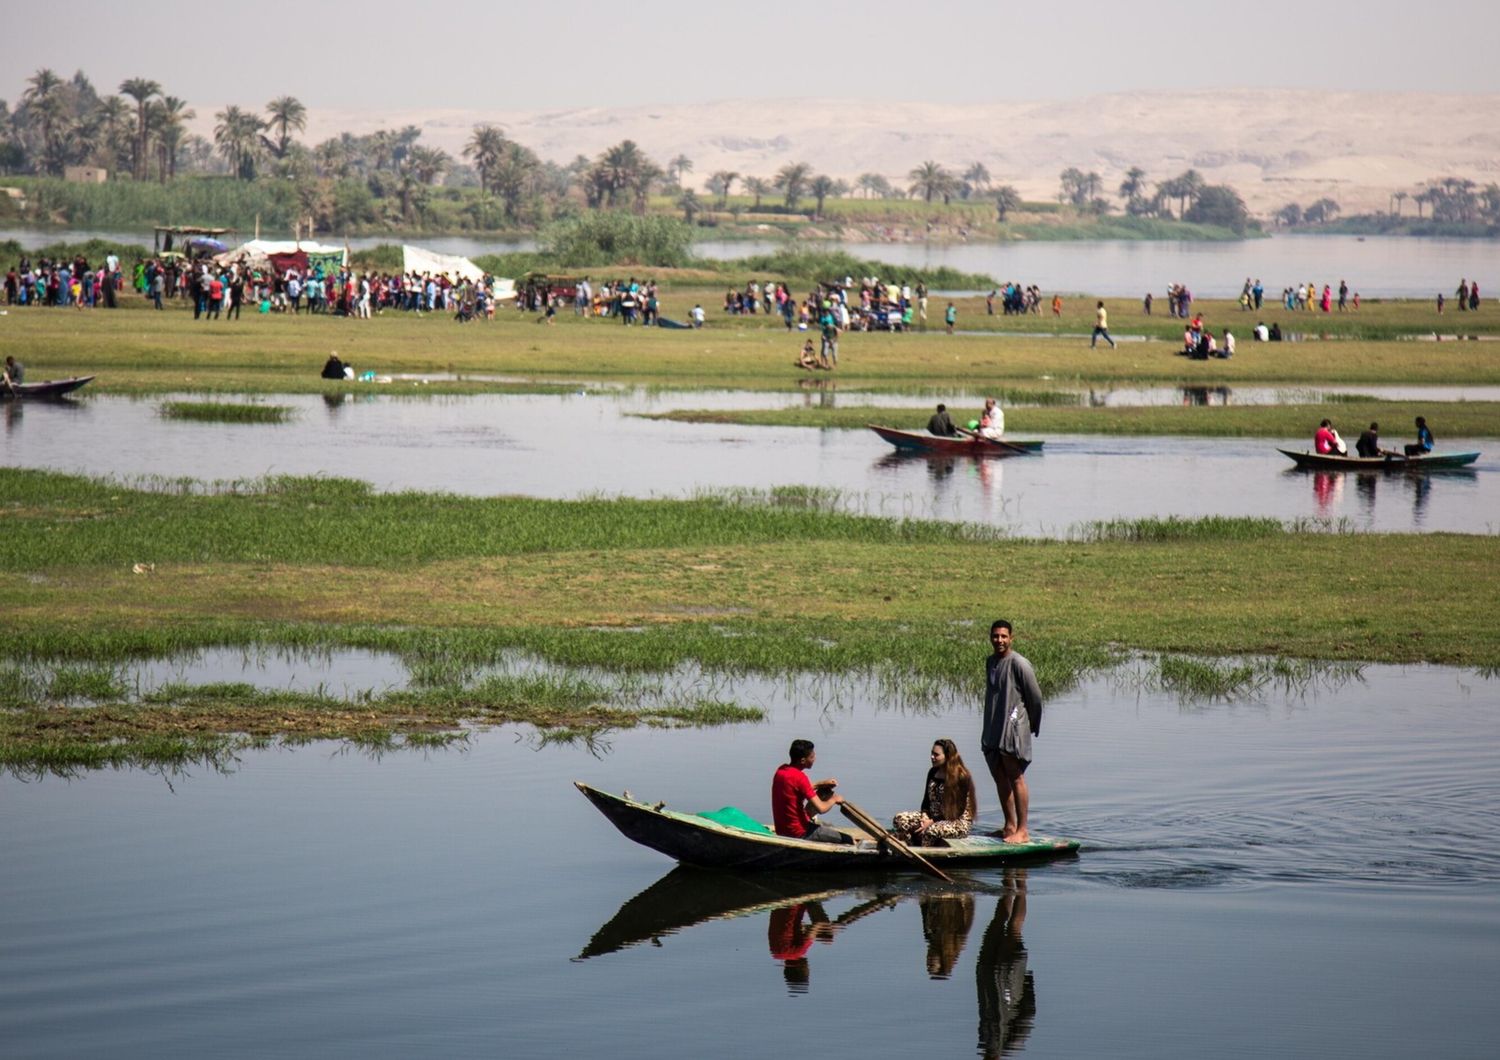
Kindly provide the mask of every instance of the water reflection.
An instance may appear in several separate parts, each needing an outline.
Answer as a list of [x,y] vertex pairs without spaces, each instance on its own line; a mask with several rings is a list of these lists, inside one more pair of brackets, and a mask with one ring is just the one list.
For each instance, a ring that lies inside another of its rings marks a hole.
[[1021,935],[1027,911],[1026,869],[1016,869],[1005,873],[1005,888],[983,938],[976,966],[979,1019],[978,1032],[980,1052],[988,1059],[1019,1051],[1032,1031],[1037,1010],[1035,980],[1028,966],[1028,953]]
[[1230,402],[1231,388],[1227,386],[1182,386],[1182,405],[1187,406],[1227,406]]
[[[602,926],[574,960],[584,961],[642,944],[662,948],[666,938],[705,923],[765,915],[768,956],[778,964],[790,995],[810,994],[814,981],[815,945],[834,945],[842,934],[869,916],[915,904],[925,953],[923,959],[929,979],[943,981],[953,979],[976,921],[980,896],[994,895],[996,903],[975,960],[978,1049],[984,1057],[997,1057],[1020,1051],[1033,1029],[1037,1009],[1035,980],[1022,934],[1027,912],[1027,868],[1007,868],[998,880],[979,881],[969,890],[934,889],[932,882],[896,879],[862,887],[830,887],[826,878],[803,875],[741,876],[678,867],[621,905],[615,916]],[[855,900],[842,912],[830,913],[835,902]],[[745,952],[735,946],[724,951],[730,960]]]
[[1316,514],[1321,520],[1341,517],[1348,482],[1353,481],[1358,512],[1366,522],[1375,519],[1377,494],[1387,494],[1387,507],[1400,503],[1399,492],[1408,491],[1412,510],[1410,530],[1425,530],[1429,505],[1440,483],[1473,483],[1477,474],[1472,468],[1428,469],[1418,473],[1398,468],[1362,471],[1289,469],[1284,473],[1290,476],[1309,475]]

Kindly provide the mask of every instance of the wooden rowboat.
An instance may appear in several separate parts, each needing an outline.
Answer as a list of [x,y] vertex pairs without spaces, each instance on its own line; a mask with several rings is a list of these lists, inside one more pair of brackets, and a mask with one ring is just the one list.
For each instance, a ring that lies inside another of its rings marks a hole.
[[1435,452],[1417,456],[1389,455],[1378,457],[1345,456],[1279,449],[1281,453],[1294,461],[1299,468],[1315,470],[1366,471],[1416,471],[1458,468],[1474,463],[1481,454],[1477,452],[1439,453]]
[[77,390],[93,380],[94,375],[57,380],[50,380],[33,383],[12,384],[8,386],[0,380],[0,400],[16,398],[35,399],[57,398]]
[[[852,844],[821,843],[726,825],[694,813],[683,813],[607,793],[577,781],[574,786],[626,837],[685,864],[706,868],[758,872],[837,872],[846,874],[912,872],[915,864],[872,839]],[[994,836],[974,836],[949,842],[945,847],[921,847],[922,857],[945,869],[992,865],[1023,864],[1077,853],[1080,845],[1077,840],[1037,837],[1024,844],[1007,843]]]
[[944,437],[921,432],[905,431],[868,423],[868,428],[901,451],[953,455],[1000,457],[1019,455],[1017,449],[1033,454],[1040,453],[1045,443],[1037,440],[1007,440],[1001,443],[977,436]]

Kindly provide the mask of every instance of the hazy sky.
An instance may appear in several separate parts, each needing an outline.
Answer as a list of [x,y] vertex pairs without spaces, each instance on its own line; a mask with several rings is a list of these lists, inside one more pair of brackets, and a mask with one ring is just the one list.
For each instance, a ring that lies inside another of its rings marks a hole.
[[1065,0],[1057,6],[970,0],[729,3],[634,0],[612,3],[411,2],[407,0],[359,0],[355,3],[176,7],[103,0],[75,0],[54,13],[42,6],[8,13],[0,43],[0,97],[14,103],[34,70],[48,66],[65,78],[81,68],[102,92],[133,76],[147,76],[192,103],[235,102],[258,107],[274,96],[291,93],[310,107],[445,107],[515,109],[818,97],[954,102],[1051,99],[1136,89],[1299,88],[1364,91],[1500,92],[1500,5],[1491,0],[1445,0],[1441,4],[1388,0],[1334,4],[1269,0],[1122,3],[1117,0]]

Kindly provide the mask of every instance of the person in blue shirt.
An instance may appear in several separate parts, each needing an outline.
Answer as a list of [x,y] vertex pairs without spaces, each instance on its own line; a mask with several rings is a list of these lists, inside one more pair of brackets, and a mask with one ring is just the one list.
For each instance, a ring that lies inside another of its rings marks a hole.
[[1415,421],[1417,432],[1417,443],[1405,445],[1404,450],[1406,456],[1421,456],[1433,451],[1435,443],[1432,433],[1428,427],[1424,417],[1418,416]]

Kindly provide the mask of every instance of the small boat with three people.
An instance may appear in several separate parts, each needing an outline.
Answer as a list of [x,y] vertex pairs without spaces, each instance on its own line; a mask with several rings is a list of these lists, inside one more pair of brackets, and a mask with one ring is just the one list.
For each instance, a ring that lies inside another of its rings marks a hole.
[[[701,813],[671,811],[662,803],[650,804],[605,792],[582,782],[574,782],[579,791],[626,837],[689,866],[745,872],[831,872],[852,874],[902,872],[921,868],[908,854],[904,854],[878,826],[861,824],[862,831],[849,830],[856,841],[836,844],[780,835],[734,806]],[[1028,842],[1010,843],[993,836],[973,835],[943,841],[942,845],[920,847],[920,858],[941,869],[1024,864],[1077,854],[1080,844],[1077,840],[1034,836]]]

